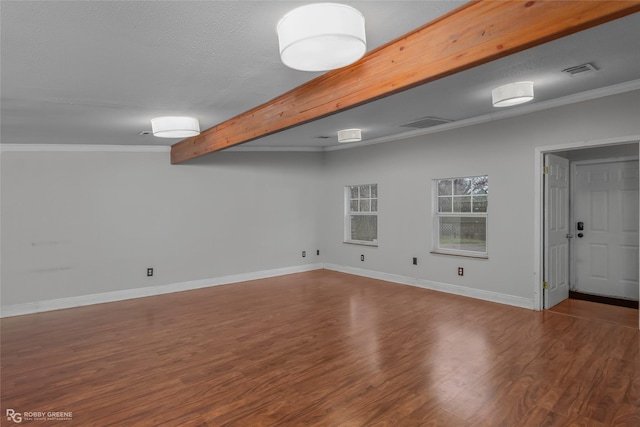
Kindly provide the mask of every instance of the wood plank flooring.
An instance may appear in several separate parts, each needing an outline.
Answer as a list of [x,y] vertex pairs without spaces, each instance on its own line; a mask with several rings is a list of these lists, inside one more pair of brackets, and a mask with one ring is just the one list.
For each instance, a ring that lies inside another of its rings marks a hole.
[[569,298],[550,309],[551,311],[585,319],[596,320],[616,324],[622,326],[638,329],[639,324],[638,309],[599,303],[595,302]]
[[575,426],[640,426],[640,332],[634,328],[547,311],[538,312],[323,270],[180,293],[11,318],[1,319],[1,425],[16,425],[4,415],[9,408],[21,413],[32,411],[72,411],[72,421],[23,421],[23,425],[84,426]]

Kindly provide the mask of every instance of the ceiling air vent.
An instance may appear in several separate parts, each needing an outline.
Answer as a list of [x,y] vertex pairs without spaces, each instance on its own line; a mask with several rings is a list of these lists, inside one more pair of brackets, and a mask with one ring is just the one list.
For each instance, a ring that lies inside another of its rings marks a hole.
[[562,71],[562,72],[570,75],[570,76],[574,76],[581,75],[592,72],[597,71],[597,69],[594,65],[590,63],[585,63],[587,64],[583,64],[576,66],[570,67],[563,70]]
[[427,117],[419,119],[400,125],[400,127],[418,128],[421,129],[432,127],[442,124],[451,122],[453,120],[439,118],[435,117]]

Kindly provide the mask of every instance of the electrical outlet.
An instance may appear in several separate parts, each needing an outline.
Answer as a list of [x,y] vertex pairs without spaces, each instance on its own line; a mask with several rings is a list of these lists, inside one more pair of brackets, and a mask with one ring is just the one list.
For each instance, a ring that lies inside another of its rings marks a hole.
[[464,274],[464,268],[462,267],[458,267],[458,276],[463,276]]
[[302,257],[306,257],[306,251],[302,251]]
[[152,277],[154,273],[154,269],[152,268],[147,268],[147,277]]
[[360,256],[361,261],[365,261],[365,257],[364,254],[361,254],[361,258]]
[[316,252],[316,255],[320,255],[320,251],[319,248]]
[[417,265],[418,263],[417,257],[413,257],[412,259],[412,263],[413,265]]

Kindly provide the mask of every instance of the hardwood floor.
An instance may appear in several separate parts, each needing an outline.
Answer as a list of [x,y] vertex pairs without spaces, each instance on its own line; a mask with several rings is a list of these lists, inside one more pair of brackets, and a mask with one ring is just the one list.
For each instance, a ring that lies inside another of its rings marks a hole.
[[640,331],[610,323],[549,312],[538,312],[334,272],[322,270],[187,292],[2,319],[1,379],[2,425],[16,425],[5,416],[7,408],[20,412],[72,411],[71,421],[22,421],[26,425],[83,426],[596,426],[640,426]]
[[606,322],[637,329],[639,324],[638,309],[629,308],[576,299],[568,299],[549,309],[554,312],[581,318]]

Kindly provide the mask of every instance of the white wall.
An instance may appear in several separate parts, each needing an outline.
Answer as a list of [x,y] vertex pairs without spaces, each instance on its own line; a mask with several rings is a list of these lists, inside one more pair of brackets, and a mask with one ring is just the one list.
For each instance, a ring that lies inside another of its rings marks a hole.
[[[5,152],[1,159],[1,268],[1,295],[3,307],[33,302],[149,287],[320,262],[314,251],[318,248],[318,229],[317,196],[320,189],[322,153],[222,153],[180,166],[171,166],[168,152]],[[155,277],[146,278],[146,267],[155,268]],[[307,258],[300,257],[302,249],[308,252]]]
[[[325,262],[409,278],[491,292],[513,297],[505,300],[511,303],[533,307],[534,253],[534,157],[535,147],[640,134],[639,108],[640,90],[475,126],[394,142],[353,149],[328,152],[325,158],[325,207],[322,226],[324,231],[322,245],[326,250]],[[433,254],[429,253],[432,247],[432,179],[488,174],[490,187],[488,228],[489,256],[488,260]],[[379,247],[374,248],[343,243],[343,187],[347,185],[377,183],[379,200]],[[464,267],[464,277],[457,276],[458,266]],[[411,257],[418,257],[418,266],[411,265]],[[365,254],[365,262],[360,261],[360,254]]]

